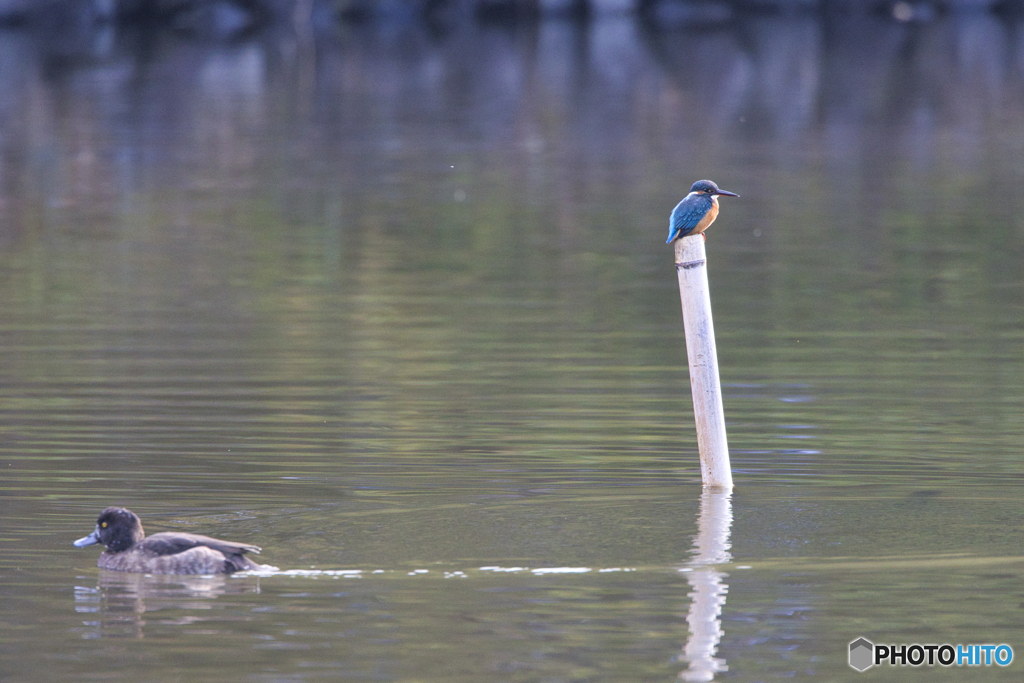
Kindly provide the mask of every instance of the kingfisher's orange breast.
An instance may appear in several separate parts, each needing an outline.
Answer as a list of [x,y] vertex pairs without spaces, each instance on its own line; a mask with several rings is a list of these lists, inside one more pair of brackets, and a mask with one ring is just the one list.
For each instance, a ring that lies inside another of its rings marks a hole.
[[716,219],[719,212],[719,205],[716,197],[712,196],[712,206],[708,211],[701,219],[690,234],[699,234],[706,230]]

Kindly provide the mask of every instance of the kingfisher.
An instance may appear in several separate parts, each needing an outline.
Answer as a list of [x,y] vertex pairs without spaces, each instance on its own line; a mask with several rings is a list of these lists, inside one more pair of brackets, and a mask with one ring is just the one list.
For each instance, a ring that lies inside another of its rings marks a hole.
[[691,186],[689,194],[675,207],[671,214],[669,234],[665,244],[670,243],[674,240],[692,234],[701,234],[715,221],[719,212],[718,195],[740,197],[735,193],[719,189],[715,182],[708,180],[701,180],[696,182]]

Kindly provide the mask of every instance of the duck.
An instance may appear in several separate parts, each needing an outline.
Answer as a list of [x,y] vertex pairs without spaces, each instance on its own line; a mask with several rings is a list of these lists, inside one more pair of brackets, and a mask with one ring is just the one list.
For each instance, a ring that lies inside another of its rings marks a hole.
[[100,513],[94,531],[87,536],[74,541],[73,545],[80,548],[101,543],[106,549],[100,554],[97,564],[100,568],[114,571],[159,574],[178,574],[203,575],[224,574],[262,568],[245,554],[259,554],[262,550],[259,546],[222,540],[203,535],[181,532],[162,532],[146,537],[139,516],[123,507],[108,507]]

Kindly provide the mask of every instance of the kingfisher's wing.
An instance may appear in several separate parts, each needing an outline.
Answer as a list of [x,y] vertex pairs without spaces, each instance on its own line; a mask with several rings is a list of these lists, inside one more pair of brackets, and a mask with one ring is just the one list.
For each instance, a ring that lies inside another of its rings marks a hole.
[[676,239],[685,236],[695,228],[707,212],[709,208],[708,203],[698,198],[688,196],[677,205],[671,214],[669,234],[666,244]]

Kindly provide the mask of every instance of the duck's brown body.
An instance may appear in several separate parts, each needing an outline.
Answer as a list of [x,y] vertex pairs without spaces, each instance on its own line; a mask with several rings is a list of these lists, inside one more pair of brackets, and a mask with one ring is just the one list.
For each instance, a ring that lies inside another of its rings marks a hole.
[[254,545],[221,540],[202,535],[180,532],[164,532],[145,537],[139,516],[124,508],[110,507],[101,513],[93,534],[73,542],[78,548],[101,542],[106,548],[97,561],[99,568],[117,571],[162,574],[224,574],[257,568],[261,567],[246,556],[248,552],[259,553],[261,548]]

